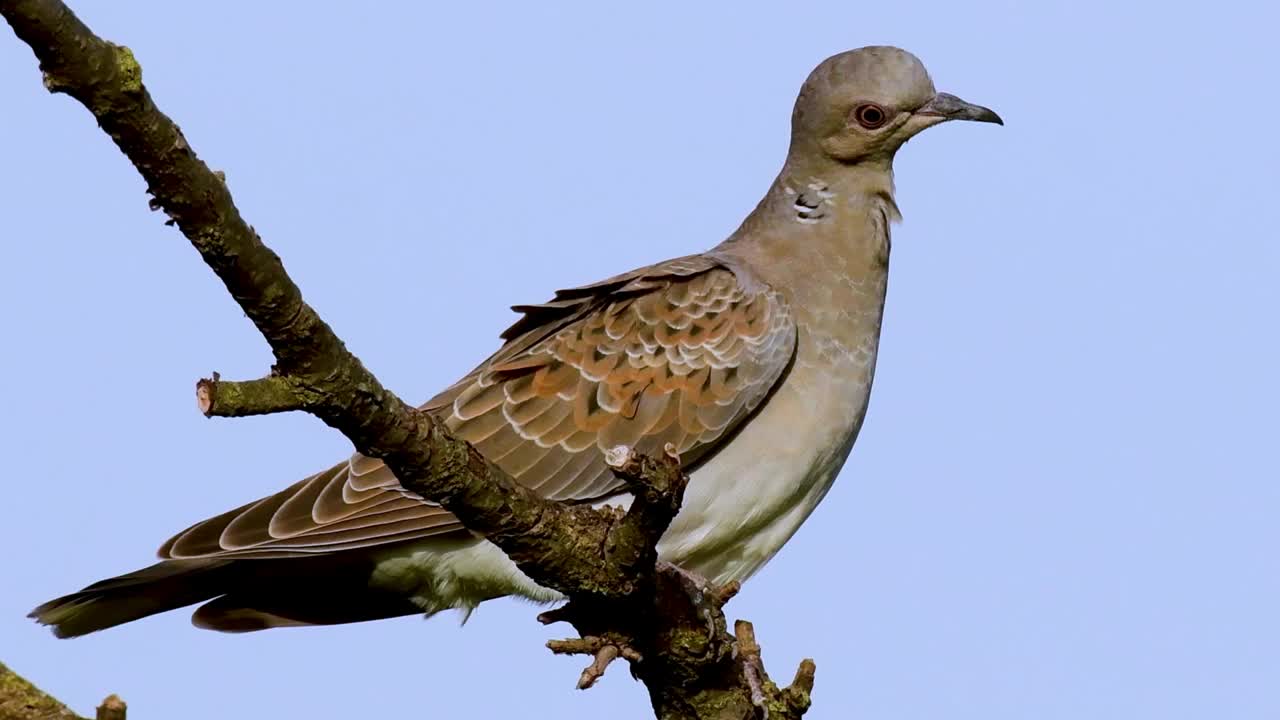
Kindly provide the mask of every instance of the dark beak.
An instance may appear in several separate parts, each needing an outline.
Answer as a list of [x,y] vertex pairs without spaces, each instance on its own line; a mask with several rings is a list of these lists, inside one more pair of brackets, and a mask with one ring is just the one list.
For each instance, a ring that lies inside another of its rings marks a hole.
[[988,122],[1003,125],[1002,119],[993,111],[985,107],[969,103],[953,95],[946,93],[940,93],[914,112],[918,115],[933,116],[941,117],[947,120],[964,120],[982,122]]

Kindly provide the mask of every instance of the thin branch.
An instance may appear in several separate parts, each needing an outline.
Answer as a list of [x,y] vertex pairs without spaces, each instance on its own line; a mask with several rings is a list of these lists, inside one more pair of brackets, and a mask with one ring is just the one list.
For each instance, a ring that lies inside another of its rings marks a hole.
[[583,690],[591,688],[605,673],[608,667],[620,654],[619,648],[614,645],[606,645],[596,652],[592,662],[582,673],[577,684],[578,689]]
[[603,676],[611,663],[620,657],[635,663],[641,662],[644,656],[628,645],[595,637],[584,637],[572,639],[548,641],[547,646],[554,654],[583,654],[592,656],[592,662],[583,670],[577,684],[577,689],[589,689]]
[[783,690],[786,702],[793,709],[796,717],[802,715],[811,705],[811,696],[814,687],[816,671],[816,664],[811,658],[805,658],[800,662],[791,684]]
[[196,392],[198,409],[207,417],[240,417],[269,414],[305,409],[305,402],[288,379],[282,376],[274,375],[250,381],[223,381],[215,371],[211,378],[201,379],[197,384]]
[[[766,700],[765,673],[761,656],[761,649],[756,639],[752,624],[744,620],[738,620],[735,624],[736,648],[746,682],[750,690],[751,702],[758,707],[764,708]],[[767,710],[764,711],[767,720]]]

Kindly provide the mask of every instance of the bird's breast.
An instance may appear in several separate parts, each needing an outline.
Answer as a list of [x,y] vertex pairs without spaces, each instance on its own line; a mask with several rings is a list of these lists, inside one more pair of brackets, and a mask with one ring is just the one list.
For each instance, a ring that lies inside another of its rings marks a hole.
[[681,511],[658,546],[660,556],[719,583],[748,578],[779,550],[823,498],[847,457],[867,410],[876,353],[875,337],[849,344],[835,338],[811,338],[807,352],[799,354],[791,371],[769,401],[733,440],[693,473]]
[[887,281],[890,217],[876,202],[867,202],[820,219],[787,245],[763,243],[736,251],[753,253],[753,264],[770,286],[784,291],[797,323],[797,350],[793,365],[772,397],[730,442],[694,472],[681,511],[658,546],[660,556],[720,583],[748,578],[783,546],[825,495],[848,456],[867,410],[875,366]]

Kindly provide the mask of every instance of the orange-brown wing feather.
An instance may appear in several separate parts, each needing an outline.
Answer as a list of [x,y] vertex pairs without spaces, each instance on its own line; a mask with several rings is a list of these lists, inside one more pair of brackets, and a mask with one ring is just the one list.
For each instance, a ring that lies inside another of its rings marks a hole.
[[[621,444],[652,454],[671,442],[688,466],[700,462],[765,400],[792,360],[797,333],[785,299],[760,282],[707,256],[689,256],[592,285],[559,292],[549,304],[516,307],[525,316],[503,335],[506,345],[474,371],[423,406],[517,480],[551,499],[588,502],[618,494],[623,488],[604,463],[602,450]],[[162,557],[288,557],[394,543],[463,529],[449,512],[402,488],[382,462],[358,455],[269,497],[198,524],[171,539],[160,551]]]

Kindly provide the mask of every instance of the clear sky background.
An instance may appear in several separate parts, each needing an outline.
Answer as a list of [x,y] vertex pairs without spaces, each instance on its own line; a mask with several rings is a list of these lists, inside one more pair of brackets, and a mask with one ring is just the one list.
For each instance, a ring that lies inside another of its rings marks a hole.
[[[282,257],[310,300],[385,383],[410,400],[425,399],[490,353],[514,303],[543,301],[551,290],[709,247],[730,233],[771,182],[785,152],[791,103],[808,70],[827,55],[864,44],[898,44],[922,56],[939,88],[999,110],[1007,127],[955,123],[924,133],[898,155],[898,199],[907,220],[896,229],[882,351],[868,420],[846,469],[813,518],[728,609],[756,622],[771,672],[785,680],[804,655],[817,659],[814,719],[1280,718],[1280,473],[1277,469],[1280,147],[1277,140],[1276,15],[1262,3],[778,3],[660,4],[606,11],[597,3],[381,5],[79,1],[74,7],[100,35],[134,49],[151,92],[207,162],[225,172],[243,214]],[[268,348],[181,235],[148,210],[142,181],[80,105],[43,90],[31,51],[0,30],[0,453],[4,458],[0,658],[84,713],[110,691],[123,695],[135,720],[292,717],[649,718],[645,690],[618,667],[593,691],[572,690],[583,660],[551,657],[541,644],[568,629],[538,626],[531,606],[503,600],[483,605],[463,629],[454,616],[233,636],[193,630],[183,610],[78,640],[61,642],[23,617],[38,602],[150,562],[160,542],[189,523],[274,491],[350,452],[347,440],[306,415],[208,421],[195,411],[193,383],[205,374],[255,378],[271,364]]]

